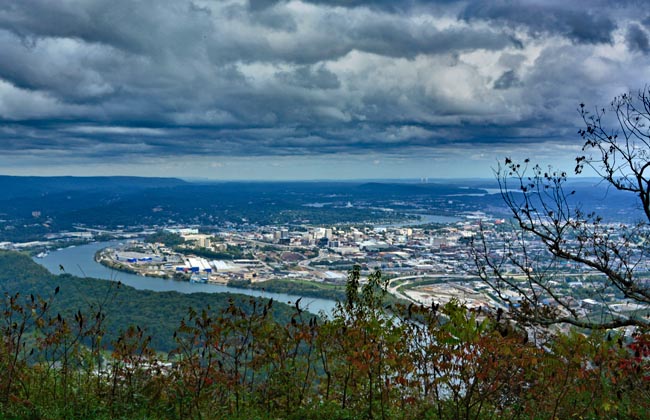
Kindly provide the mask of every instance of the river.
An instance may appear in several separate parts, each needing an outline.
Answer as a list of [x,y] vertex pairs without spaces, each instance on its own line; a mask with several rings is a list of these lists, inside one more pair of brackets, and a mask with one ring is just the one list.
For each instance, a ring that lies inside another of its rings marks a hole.
[[[278,293],[273,293],[248,289],[228,287],[224,285],[194,283],[151,277],[145,277],[113,270],[98,263],[94,260],[95,253],[101,249],[114,246],[120,242],[115,241],[111,242],[100,242],[53,251],[43,258],[34,258],[34,261],[45,267],[54,274],[61,274],[60,265],[64,268],[67,273],[81,277],[87,277],[117,281],[140,290],[165,291],[174,291],[182,293],[194,293],[198,292],[213,293],[234,293],[266,298],[272,298],[276,301],[287,303],[291,305],[301,296]],[[331,314],[335,306],[334,300],[306,297],[302,297],[301,307],[305,307],[312,313],[324,312],[326,314]]]

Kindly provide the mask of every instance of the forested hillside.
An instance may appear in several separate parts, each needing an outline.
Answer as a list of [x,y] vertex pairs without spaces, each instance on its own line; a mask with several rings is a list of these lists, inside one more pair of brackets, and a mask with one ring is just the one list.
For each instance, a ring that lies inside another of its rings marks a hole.
[[530,335],[523,328],[504,322],[500,315],[468,311],[458,300],[441,307],[412,305],[387,309],[384,300],[386,282],[377,271],[362,286],[358,268],[350,271],[345,298],[330,319],[323,320],[296,307],[288,315],[271,301],[226,300],[221,296],[161,294],[114,287],[115,283],[50,275],[21,254],[1,253],[3,296],[0,360],[0,418],[94,419],[123,418],[155,419],[278,418],[309,419],[419,419],[646,418],[650,415],[650,339],[640,332],[630,337],[615,332],[583,334],[576,332]]
[[[146,334],[151,336],[151,346],[159,351],[169,352],[175,345],[173,334],[190,307],[197,309],[209,307],[216,312],[228,307],[230,299],[243,310],[250,310],[251,300],[248,296],[232,294],[160,292],[140,290],[115,282],[88,278],[81,278],[65,274],[56,276],[24,254],[12,252],[0,252],[0,290],[9,295],[20,294],[19,301],[30,299],[30,295],[39,296],[51,302],[47,309],[49,314],[55,316],[59,313],[65,317],[71,317],[78,311],[93,317],[99,310],[105,315],[104,326],[106,330],[104,341],[108,344],[118,336],[119,332],[132,325],[138,325]],[[273,315],[280,320],[288,320],[291,314],[290,308],[282,303],[278,303],[273,306]],[[259,299],[260,304],[265,303],[266,299]]]

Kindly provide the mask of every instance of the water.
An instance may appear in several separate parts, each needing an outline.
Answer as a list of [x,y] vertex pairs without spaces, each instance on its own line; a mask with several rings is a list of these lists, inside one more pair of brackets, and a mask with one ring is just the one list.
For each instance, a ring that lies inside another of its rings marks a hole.
[[[223,285],[211,284],[192,283],[159,278],[145,277],[113,270],[98,263],[94,259],[95,253],[101,249],[116,246],[120,242],[115,241],[111,242],[100,242],[53,251],[43,258],[35,258],[34,261],[42,265],[54,274],[61,274],[60,266],[64,267],[66,273],[81,277],[88,277],[116,281],[120,281],[124,284],[142,290],[149,290],[162,292],[167,291],[174,291],[182,293],[194,293],[198,292],[213,293],[234,293],[266,298],[272,298],[276,301],[292,304],[301,297],[282,293],[271,293],[257,290],[234,288]],[[318,313],[322,311],[326,314],[332,314],[336,302],[332,300],[308,297],[302,297],[300,305],[307,308],[311,313]]]

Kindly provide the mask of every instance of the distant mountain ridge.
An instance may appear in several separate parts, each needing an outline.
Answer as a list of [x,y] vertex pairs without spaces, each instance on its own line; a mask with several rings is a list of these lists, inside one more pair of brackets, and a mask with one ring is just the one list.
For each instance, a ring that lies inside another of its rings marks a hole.
[[63,176],[44,177],[36,176],[18,176],[0,175],[0,184],[2,188],[0,192],[1,198],[7,199],[47,194],[53,194],[68,191],[100,191],[120,189],[133,190],[153,188],[175,187],[188,184],[187,182],[176,178],[158,178],[123,176],[97,176],[85,177]]
[[[0,241],[23,242],[38,240],[48,234],[76,228],[81,225],[105,229],[186,224],[205,226],[217,226],[227,224],[279,225],[290,224],[334,225],[338,223],[385,223],[415,212],[442,215],[455,215],[471,211],[483,211],[499,217],[510,217],[509,211],[504,204],[496,182],[481,181],[439,180],[428,182],[368,181],[277,181],[271,182],[237,181],[202,183],[172,178],[116,177],[26,177],[0,176]],[[634,221],[640,213],[634,196],[588,182],[569,182],[564,186],[567,193],[574,189],[578,192],[570,198],[572,204],[584,209],[594,209],[607,220]]]

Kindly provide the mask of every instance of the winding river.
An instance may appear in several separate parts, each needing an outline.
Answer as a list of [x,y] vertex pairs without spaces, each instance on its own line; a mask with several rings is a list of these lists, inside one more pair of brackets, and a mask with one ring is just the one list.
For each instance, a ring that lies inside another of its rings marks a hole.
[[[277,301],[292,304],[301,296],[278,293],[273,293],[255,290],[228,287],[224,285],[192,283],[151,277],[145,277],[113,270],[98,263],[94,260],[95,253],[101,249],[114,246],[120,242],[113,241],[111,242],[100,242],[53,251],[43,258],[34,258],[34,261],[42,265],[55,274],[61,274],[60,265],[64,268],[66,272],[76,276],[96,278],[121,282],[136,289],[158,291],[174,291],[182,293],[194,293],[198,292],[213,293],[233,293],[266,298],[272,298]],[[301,301],[301,307],[306,307],[310,312],[317,313],[322,311],[326,314],[331,314],[335,306],[335,301],[326,299],[303,297]]]

